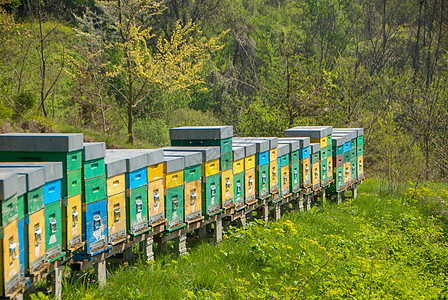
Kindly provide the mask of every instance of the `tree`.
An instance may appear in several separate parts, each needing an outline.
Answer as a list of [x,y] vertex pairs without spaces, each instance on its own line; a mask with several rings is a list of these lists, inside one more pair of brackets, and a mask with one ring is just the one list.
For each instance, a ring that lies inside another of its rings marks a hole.
[[88,9],[83,18],[78,18],[83,29],[92,29],[88,32],[94,40],[101,39],[106,49],[105,54],[109,55],[110,62],[107,66],[108,83],[113,90],[126,105],[128,140],[131,145],[134,141],[134,109],[154,93],[162,90],[168,94],[178,90],[186,90],[193,86],[203,83],[201,72],[211,53],[222,48],[217,43],[220,37],[213,38],[207,41],[194,23],[190,21],[183,25],[178,21],[170,38],[157,37],[152,32],[152,27],[146,25],[148,19],[162,12],[162,1],[136,0],[124,1],[118,0],[116,1],[98,1],[96,7],[98,14]]

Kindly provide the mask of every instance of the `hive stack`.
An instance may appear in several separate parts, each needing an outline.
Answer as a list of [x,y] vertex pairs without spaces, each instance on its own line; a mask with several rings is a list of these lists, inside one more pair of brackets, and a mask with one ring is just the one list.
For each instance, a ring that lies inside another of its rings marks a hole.
[[[325,187],[332,182],[333,178],[332,146],[332,136],[333,128],[330,126],[300,126],[285,130],[285,137],[309,137],[311,143],[318,143],[320,148],[319,155],[319,185]],[[314,180],[316,183],[317,178],[316,174],[311,174],[316,179]],[[315,173],[316,166],[313,169],[313,173]],[[318,148],[315,145],[314,148]],[[317,158],[315,156],[315,161]]]
[[348,140],[348,136],[334,136],[333,134],[332,141],[333,154],[334,174],[334,179],[335,179],[334,183],[330,188],[330,190],[334,190],[335,192],[339,192],[345,188],[344,163],[344,145]]
[[234,181],[233,185],[234,189],[233,190],[235,206],[236,210],[241,210],[246,206],[244,201],[245,197],[245,171],[244,167],[245,151],[245,147],[241,146],[232,146],[233,160],[233,175]]
[[147,168],[149,163],[148,154],[144,151],[130,150],[126,149],[124,150],[106,150],[106,157],[110,157],[110,159],[124,159],[126,162],[125,183],[126,193],[126,226],[128,233],[132,236],[137,236],[150,230],[148,219],[148,212],[147,173],[148,172]]
[[277,148],[278,161],[279,179],[278,177],[279,187],[280,193],[282,197],[287,197],[291,194],[290,179],[290,168],[289,170],[290,162],[290,144],[280,143]]
[[300,155],[300,148],[299,141],[294,139],[286,138],[279,138],[278,142],[280,148],[280,145],[284,144],[289,146],[289,169],[290,173],[289,177],[290,187],[290,192],[295,193],[300,192]]
[[167,230],[170,232],[185,226],[184,219],[184,169],[185,161],[184,157],[178,156],[168,156],[164,155],[164,167],[165,195],[165,208],[167,223]]
[[269,147],[269,140],[239,138],[234,138],[234,145],[249,144],[254,144],[256,149],[255,158],[255,198],[262,200],[270,197],[269,191]]
[[[356,176],[356,156],[352,160],[352,154],[356,154],[356,134],[353,130],[349,132],[336,132],[333,134],[333,138],[343,138],[344,144],[342,147],[343,148],[344,166],[344,174],[343,172],[344,180],[344,187],[349,186],[353,181]],[[340,153],[340,151],[337,152]]]
[[108,230],[108,240],[110,245],[115,245],[127,239],[126,218],[126,195],[125,197],[126,189],[125,177],[126,167],[126,160],[122,157],[111,156],[106,154],[104,161],[105,162],[107,193]]
[[195,127],[181,127],[170,129],[171,146],[214,146],[219,147],[220,152],[219,165],[219,172],[221,172],[221,185],[220,189],[221,193],[220,197],[222,202],[222,208],[227,209],[234,206],[233,191],[233,167],[232,148],[233,126],[199,126]]
[[[240,147],[244,148],[244,162],[243,160],[244,168],[244,184],[243,186],[245,191],[244,193],[245,205],[251,205],[256,203],[256,150],[256,146],[254,143],[234,142],[234,147],[240,148]],[[237,172],[240,174],[240,169],[242,167],[238,164],[238,160],[235,160],[234,165],[234,173]],[[237,178],[240,176],[239,174]]]
[[163,150],[157,149],[159,150],[153,150],[149,153],[148,162],[147,172],[148,208],[149,227],[153,228],[157,226],[162,230],[166,222],[165,207],[165,194],[164,171],[164,164],[163,162],[164,154]]
[[355,138],[351,140],[350,153],[351,177],[352,181],[364,178],[363,167],[363,140],[364,128],[335,128],[334,130],[335,134],[344,134],[353,133],[355,134]]
[[0,201],[2,201],[1,210],[1,225],[4,233],[0,236],[1,240],[1,251],[2,253],[0,261],[1,270],[0,275],[0,279],[2,284],[1,289],[1,295],[6,296],[13,293],[16,287],[21,281],[19,254],[19,236],[17,220],[18,214],[17,192],[19,188],[18,176],[15,171],[9,170],[0,170]]
[[220,184],[221,178],[219,162],[220,156],[220,147],[204,147],[194,146],[190,147],[184,146],[163,147],[164,151],[189,152],[200,152],[202,156],[201,175],[202,187],[201,185],[202,195],[202,211],[204,217],[208,218],[221,212],[221,201]]
[[196,152],[181,151],[181,147],[179,147],[179,151],[164,151],[164,156],[175,157],[180,157],[184,158],[184,218],[186,223],[189,224],[203,220],[204,218],[202,214],[202,188],[201,175],[202,153]]
[[[63,250],[73,251],[82,246],[81,239],[81,231],[76,237],[69,236],[67,229],[71,226],[72,218],[67,218],[67,208],[69,198],[72,204],[76,203],[76,207],[81,207],[81,201],[80,197],[82,176],[83,138],[83,134],[1,134],[0,139],[0,161],[37,162],[62,162],[63,174],[62,182],[57,181],[52,184],[46,184],[44,191],[45,217],[47,222],[48,234],[47,238],[49,243],[46,246],[47,260],[52,261],[66,255]],[[58,185],[61,184],[62,195],[57,193]],[[70,240],[76,241],[70,245]],[[61,206],[61,195],[63,200]]]

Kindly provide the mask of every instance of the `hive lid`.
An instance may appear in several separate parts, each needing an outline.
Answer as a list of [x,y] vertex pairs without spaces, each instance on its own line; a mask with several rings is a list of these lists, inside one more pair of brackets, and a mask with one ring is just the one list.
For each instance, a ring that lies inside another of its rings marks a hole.
[[333,131],[335,133],[342,132],[346,132],[355,131],[357,133],[357,137],[363,136],[364,134],[364,128],[334,128]]
[[15,167],[24,168],[24,167],[31,168],[44,168],[44,179],[45,183],[50,182],[56,180],[62,179],[63,175],[62,167],[62,162],[0,162],[0,167],[3,168],[17,168]]
[[298,150],[300,147],[299,141],[297,140],[286,138],[279,138],[278,143],[281,144],[288,144],[290,148],[289,150],[291,153]]
[[240,147],[244,147],[245,151],[244,153],[245,157],[247,157],[255,154],[256,152],[256,144],[252,143],[238,142],[233,141],[232,144],[233,145]]
[[183,156],[166,156],[165,154],[164,159],[164,172],[168,174],[174,172],[179,171],[184,169],[185,161],[185,160]]
[[27,192],[27,188],[26,175],[18,174],[17,179],[18,177],[18,186],[17,195],[18,197],[23,195]]
[[265,140],[269,141],[269,149],[272,149],[277,148],[278,144],[278,137],[240,137],[238,138],[249,140]]
[[319,152],[321,148],[320,147],[320,143],[312,143],[310,144],[311,148],[311,153],[314,153],[312,154]]
[[147,154],[143,152],[139,151],[135,151],[132,149],[116,149],[112,150],[106,149],[106,160],[110,161],[110,159],[125,159],[126,165],[126,172],[132,172],[148,166],[148,161]]
[[286,155],[290,153],[290,145],[288,144],[284,144],[282,143],[278,145],[277,150],[277,156],[280,157]]
[[298,126],[285,130],[284,132],[284,136],[287,137],[299,137],[320,138],[325,137],[332,134],[333,130],[332,126]]
[[233,144],[246,143],[244,144],[251,143],[255,144],[256,149],[256,153],[260,153],[265,152],[270,150],[270,144],[268,140],[259,140],[249,139],[241,137],[234,137],[233,140]]
[[298,142],[299,144],[299,149],[302,149],[307,147],[310,146],[310,137],[284,137],[286,138],[282,138],[282,140],[293,140]]
[[163,162],[164,156],[164,150],[161,148],[157,148],[159,149],[132,149],[132,151],[141,152],[145,153],[147,157],[147,162],[149,166],[158,164],[162,162]]
[[331,136],[347,136],[348,141],[353,140],[351,139],[356,139],[357,135],[358,134],[354,131],[349,131],[347,132],[336,132]]
[[243,146],[232,146],[233,158],[234,161],[236,161],[244,158],[245,156],[245,147]]
[[25,177],[25,190],[27,191],[31,191],[38,188],[42,187],[45,183],[45,175],[44,168],[42,167],[8,167],[0,166],[0,169],[5,170],[12,170],[18,174],[19,175],[24,175]]
[[188,147],[180,146],[171,146],[162,148],[166,151],[189,152],[201,152],[202,156],[202,161],[205,162],[220,158],[221,153],[220,152],[220,147],[200,147],[186,146]]
[[173,140],[218,140],[233,137],[233,126],[183,126],[185,127],[171,128],[170,131],[170,139]]
[[83,148],[83,133],[8,133],[6,134],[0,134],[0,151],[15,152],[70,152],[80,150]]
[[106,177],[108,178],[121,174],[125,173],[127,169],[126,164],[126,159],[123,157],[117,156],[106,152],[105,160],[106,172]]
[[4,201],[17,194],[18,186],[18,177],[17,173],[13,170],[6,169],[2,169],[1,171],[0,169],[0,201]]
[[192,152],[184,151],[186,152],[176,151],[164,151],[164,156],[183,157],[184,157],[184,166],[185,168],[193,166],[200,165],[202,162],[202,153],[200,152]]
[[332,137],[332,142],[333,146],[343,146],[346,142],[350,141],[349,136],[345,135],[340,136],[338,135],[333,134]]
[[97,143],[85,143],[83,144],[84,150],[84,155],[83,157],[84,161],[88,161],[103,158],[105,157],[106,145],[105,143],[101,142]]

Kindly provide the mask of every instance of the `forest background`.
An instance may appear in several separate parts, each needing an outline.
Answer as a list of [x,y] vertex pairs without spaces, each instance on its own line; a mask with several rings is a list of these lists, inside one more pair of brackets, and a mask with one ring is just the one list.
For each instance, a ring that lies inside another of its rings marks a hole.
[[445,179],[448,169],[448,0],[258,0],[128,0],[106,1],[82,0],[0,0],[0,132],[28,131],[33,132],[84,132],[89,140],[107,141],[108,147],[154,147],[168,145],[170,128],[174,126],[232,124],[236,136],[281,136],[285,128],[300,125],[332,125],[336,127],[365,127],[365,163],[369,175],[381,179],[383,188],[396,189],[400,182]]

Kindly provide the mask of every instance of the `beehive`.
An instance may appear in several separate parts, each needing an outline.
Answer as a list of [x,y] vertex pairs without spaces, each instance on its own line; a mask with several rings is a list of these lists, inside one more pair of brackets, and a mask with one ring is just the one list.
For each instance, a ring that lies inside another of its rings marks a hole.
[[280,173],[279,176],[279,186],[281,193],[282,197],[286,197],[291,193],[290,184],[290,172],[289,168],[290,164],[290,144],[286,144],[280,143],[277,148],[278,162],[278,169]]
[[[252,143],[234,142],[234,146],[239,148],[242,147],[244,148],[244,180],[242,186],[244,190],[244,200],[246,205],[250,205],[256,203],[256,144]],[[239,172],[234,180],[236,183],[241,173]],[[234,174],[236,170],[240,170],[240,167],[236,166],[236,168],[234,167]],[[237,204],[236,208],[244,207]],[[239,193],[237,190],[233,193],[237,195]],[[235,165],[239,160],[238,160],[234,162],[234,166]],[[238,159],[240,154],[236,153]],[[235,186],[238,188],[238,185]]]
[[289,169],[290,173],[289,177],[290,185],[290,191],[294,193],[300,192],[300,164],[299,156],[300,158],[299,150],[300,145],[298,140],[287,138],[279,138],[279,144],[287,144],[289,147]]
[[[187,223],[191,223],[199,221],[203,219],[202,210],[202,190],[201,173],[202,155],[200,152],[164,151],[165,156],[178,157],[184,158],[184,179],[185,183],[184,194],[184,218]],[[179,147],[180,151],[181,147]]]

